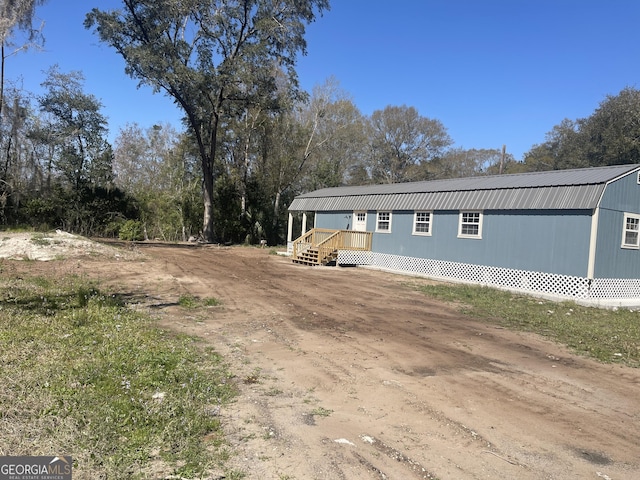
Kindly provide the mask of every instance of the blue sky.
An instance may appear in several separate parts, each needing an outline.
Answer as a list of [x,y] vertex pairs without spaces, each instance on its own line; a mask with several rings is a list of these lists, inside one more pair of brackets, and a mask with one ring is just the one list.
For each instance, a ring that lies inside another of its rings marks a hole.
[[[391,105],[413,106],[422,115],[442,122],[458,148],[501,148],[503,144],[518,160],[535,144],[545,141],[545,134],[565,118],[574,119],[590,116],[607,95],[617,95],[625,86],[640,88],[640,43],[637,34],[640,17],[640,2],[634,0],[375,0],[333,0],[331,9],[307,29],[308,55],[301,58],[297,68],[302,88],[309,91],[333,75],[364,115]],[[19,82],[26,90],[39,94],[45,70],[57,63],[63,73],[79,69],[86,76],[85,91],[93,94],[102,101],[113,138],[127,122],[136,122],[144,128],[163,121],[180,128],[180,112],[169,99],[146,88],[137,89],[137,82],[124,75],[124,62],[110,47],[100,44],[96,36],[82,27],[84,16],[94,5],[104,9],[120,4],[115,0],[51,0],[37,11],[38,20],[44,21],[45,50],[18,54],[6,60],[7,79]]]

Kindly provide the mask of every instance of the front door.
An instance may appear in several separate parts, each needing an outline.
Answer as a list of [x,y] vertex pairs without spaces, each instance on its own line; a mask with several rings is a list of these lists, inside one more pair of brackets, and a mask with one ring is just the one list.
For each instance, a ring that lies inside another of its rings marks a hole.
[[353,217],[353,226],[352,230],[357,231],[366,231],[367,222],[366,221],[367,213],[365,212],[354,212]]

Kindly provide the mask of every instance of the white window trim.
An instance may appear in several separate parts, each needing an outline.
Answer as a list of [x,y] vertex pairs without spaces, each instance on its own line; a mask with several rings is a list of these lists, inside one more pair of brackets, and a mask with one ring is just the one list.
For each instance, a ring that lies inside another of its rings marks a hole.
[[624,213],[623,220],[622,231],[621,248],[630,249],[636,249],[636,250],[640,249],[640,230],[637,231],[638,235],[638,240],[636,244],[625,244],[627,229],[627,219],[630,218],[636,219],[640,221],[640,215],[638,214]]
[[[478,239],[482,239],[483,223],[483,212],[476,210],[465,210],[459,212],[458,233],[458,238]],[[479,213],[478,231],[477,235],[462,234],[463,218],[463,214],[468,214],[470,213]]]
[[[433,211],[420,210],[422,211],[415,211],[413,221],[413,228],[412,235],[425,236],[432,236],[433,224]],[[416,231],[417,219],[418,214],[429,214],[429,232],[420,232]]]
[[[379,233],[391,233],[392,225],[392,211],[388,210],[384,210],[382,211],[378,211],[376,214],[376,227],[375,231]],[[379,229],[379,224],[380,214],[383,213],[388,213],[389,215],[389,226],[388,230],[383,230]]]

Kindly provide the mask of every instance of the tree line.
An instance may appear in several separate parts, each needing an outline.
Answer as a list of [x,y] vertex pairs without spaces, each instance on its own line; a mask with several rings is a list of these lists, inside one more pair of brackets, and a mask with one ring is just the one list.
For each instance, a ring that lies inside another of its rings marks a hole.
[[[295,56],[305,52],[304,27],[330,6],[326,0],[263,2],[256,0],[237,0],[219,4],[210,0],[145,2],[126,0],[118,11],[91,10],[84,25],[125,59],[127,74],[174,99],[184,113],[182,132],[170,125],[124,125],[111,145],[107,140],[107,125],[100,102],[84,89],[82,72],[61,72],[57,66],[50,67],[43,85],[45,93],[37,98],[0,80],[0,225],[27,226],[40,229],[61,228],[86,235],[113,236],[130,239],[156,238],[172,241],[198,237],[207,242],[255,243],[263,239],[274,245],[286,239],[286,209],[296,194],[325,187],[414,181],[638,162],[640,92],[630,87],[605,99],[589,118],[563,121],[519,161],[499,149],[457,149],[441,121],[421,115],[413,106],[391,106],[363,115],[334,77],[306,93],[299,88],[295,70]],[[14,28],[26,28],[33,13],[33,7],[2,31],[3,59]]]

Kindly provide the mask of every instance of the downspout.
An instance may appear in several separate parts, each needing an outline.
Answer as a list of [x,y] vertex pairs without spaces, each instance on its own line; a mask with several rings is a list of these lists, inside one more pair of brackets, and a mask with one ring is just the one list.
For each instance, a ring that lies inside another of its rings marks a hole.
[[589,281],[589,286],[594,278],[595,268],[596,253],[599,217],[600,207],[602,196],[601,194],[596,207],[593,212],[592,217],[590,237],[589,250],[588,262],[587,271],[587,277]]

